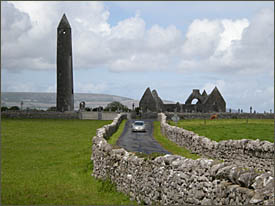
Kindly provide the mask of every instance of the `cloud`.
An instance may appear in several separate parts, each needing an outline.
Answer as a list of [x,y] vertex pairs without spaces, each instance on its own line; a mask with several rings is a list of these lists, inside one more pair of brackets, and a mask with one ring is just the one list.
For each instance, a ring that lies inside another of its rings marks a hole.
[[[3,63],[2,68],[7,69],[15,69],[19,70],[30,69],[56,69],[56,33],[57,26],[62,16],[64,11],[68,12],[68,18],[73,29],[73,46],[77,48],[72,52],[76,53],[75,58],[77,59],[79,52],[77,44],[81,46],[81,42],[87,42],[87,38],[89,41],[89,36],[81,36],[82,30],[86,35],[88,30],[95,35],[103,35],[108,32],[109,26],[106,22],[110,13],[104,9],[103,3],[99,2],[36,2],[3,2],[1,18],[3,23],[1,24],[2,36],[1,43]],[[16,38],[9,34],[17,34]],[[22,27],[14,26],[8,26],[11,25],[19,25]],[[79,11],[74,8],[78,7]],[[81,51],[85,52],[85,50],[79,50]]]
[[[99,82],[92,78],[95,84],[82,82],[84,78],[79,75],[79,81],[75,85],[76,92],[104,92],[129,95],[129,90],[134,91],[131,95],[139,97],[144,91],[147,84],[161,89],[159,94],[166,94],[165,99],[185,98],[193,88],[205,88],[209,94],[216,85],[228,103],[231,108],[246,107],[251,104],[257,111],[274,106],[273,93],[274,71],[274,11],[270,9],[259,10],[253,17],[242,12],[236,14],[235,18],[215,18],[222,15],[210,15],[216,2],[208,6],[208,12],[204,12],[205,7],[200,4],[193,5],[194,14],[189,15],[191,6],[186,14],[190,20],[183,19],[183,28],[173,25],[179,18],[175,20],[174,7],[182,13],[181,3],[165,5],[167,3],[125,3],[132,8],[133,12],[126,11],[123,15],[111,14],[110,11],[120,11],[117,7],[113,10],[108,10],[108,4],[103,2],[23,2],[7,2],[3,1],[1,11],[1,32],[2,68],[15,75],[18,71],[41,70],[49,70],[53,74],[56,67],[56,28],[64,12],[65,12],[72,28],[74,70],[85,69],[90,76],[100,72],[86,70],[94,69],[107,71],[103,74],[108,76],[108,84]],[[22,83],[25,79],[17,77],[13,84],[6,83],[3,88],[7,91],[56,91],[55,87],[44,86],[39,83]],[[150,17],[141,15],[152,11],[148,7],[157,9],[159,16],[168,11],[171,16],[149,21]],[[120,20],[116,23],[110,20],[113,15]],[[162,22],[148,26],[148,22]],[[231,9],[240,9],[230,4]],[[256,9],[249,9],[248,13],[252,13]],[[137,6],[142,10],[135,13]],[[125,85],[131,89],[125,90]],[[244,3],[242,9],[248,4]],[[122,17],[127,13],[127,18]],[[112,74],[119,72],[124,74]]]
[[229,19],[213,20],[204,19],[202,20],[197,19],[193,21],[189,27],[186,35],[186,39],[182,47],[182,59],[179,65],[179,69],[183,71],[191,71],[195,69],[199,71],[215,71],[219,70],[222,71],[224,67],[228,64],[227,56],[230,54],[230,50],[233,42],[241,39],[243,30],[250,24],[247,19],[236,20],[234,21]]
[[274,12],[270,9],[263,9],[258,12],[250,22],[246,19],[235,20],[235,21],[229,19],[215,20],[194,20],[188,29],[185,42],[182,48],[182,60],[178,65],[179,71],[192,72],[194,69],[199,72],[225,72],[229,74],[238,74],[251,75],[267,72],[273,76],[274,74],[273,67],[274,69]]
[[223,80],[217,80],[213,82],[209,82],[204,85],[202,89],[202,93],[204,89],[208,95],[210,94],[215,87],[216,85],[218,89],[221,93],[224,93],[225,83],[225,81]]
[[[35,92],[39,91],[39,88],[36,87],[34,83],[30,82],[16,82],[12,81],[14,82],[8,82],[2,83],[2,88],[5,88],[4,91],[13,92],[19,92],[17,91],[24,92]],[[3,92],[3,89],[2,90]]]
[[74,68],[95,69],[104,67],[114,72],[145,71],[176,71],[193,72],[194,70],[201,72],[254,73],[266,71],[273,75],[274,38],[274,12],[269,9],[260,10],[252,20],[244,19],[195,19],[189,26],[185,36],[180,29],[173,25],[165,27],[158,25],[154,25],[148,28],[145,21],[139,14],[122,20],[112,27],[108,22],[110,13],[102,2],[2,2],[2,23],[1,28],[3,32],[1,42],[3,64],[2,69],[56,69],[56,28],[64,11],[67,16],[72,27],[73,49],[73,56]]
[[258,73],[261,72],[269,72],[272,76],[274,73],[274,12],[270,9],[262,9],[251,21],[250,26],[245,29],[243,33],[243,38],[239,41],[234,42],[231,48],[232,57],[231,58],[232,68],[235,67],[246,72]]
[[189,27],[186,35],[186,39],[183,45],[183,55],[187,58],[205,58],[212,54],[216,49],[220,40],[220,36],[218,35],[222,32],[222,28],[219,21],[210,21],[206,19],[202,20],[194,20],[190,26]]
[[[8,23],[2,24],[2,30],[7,31],[3,33],[5,44],[2,45],[3,54],[3,69],[55,69],[56,37],[56,28],[64,10],[72,27],[74,69],[85,68],[89,69],[101,67],[106,67],[115,72],[128,71],[160,70],[174,64],[173,55],[176,55],[179,48],[179,44],[182,40],[182,33],[174,26],[170,25],[165,28],[158,25],[155,25],[147,29],[145,21],[138,14],[118,22],[116,25],[112,26],[107,22],[110,14],[102,2],[17,2],[7,3],[5,2],[2,7],[5,12],[5,8],[10,8],[9,15],[2,14],[2,18],[6,22],[13,21],[15,25],[26,25],[23,29],[15,27],[11,30],[21,36],[20,39],[12,37],[8,37],[9,30]],[[25,16],[24,24],[15,16]],[[77,7],[78,9],[72,9]]]
[[231,20],[225,19],[221,21],[221,23],[224,29],[224,31],[220,34],[221,38],[218,46],[217,51],[224,51],[230,47],[233,41],[240,40],[242,39],[242,34],[245,28],[247,28],[249,25],[249,21],[246,19],[242,19],[233,21]]
[[[2,68],[7,69],[12,69],[21,70],[34,68],[37,69],[43,69],[55,66],[53,60],[55,58],[49,55],[53,53],[52,48],[48,46],[53,44],[54,40],[53,36],[51,37],[49,30],[49,22],[43,20],[42,18],[34,20],[31,15],[38,16],[27,12],[19,9],[11,3],[7,2],[2,2],[2,10],[1,17],[3,24],[1,24],[2,38],[1,40],[2,58],[3,61]],[[43,9],[40,11],[42,16],[43,13]],[[34,7],[29,7],[34,9],[38,6]]]
[[79,93],[102,93],[106,92],[107,87],[108,88],[107,84],[103,82],[103,83],[94,84],[90,83],[85,83],[77,82],[76,85],[76,91],[74,92]]
[[3,30],[2,28],[2,33],[1,44],[4,46],[6,42],[18,40],[25,32],[29,31],[32,27],[30,20],[30,19],[27,13],[18,11],[13,5],[7,2],[2,2],[2,6],[6,8],[2,11],[2,15],[6,17],[2,19],[1,23]]

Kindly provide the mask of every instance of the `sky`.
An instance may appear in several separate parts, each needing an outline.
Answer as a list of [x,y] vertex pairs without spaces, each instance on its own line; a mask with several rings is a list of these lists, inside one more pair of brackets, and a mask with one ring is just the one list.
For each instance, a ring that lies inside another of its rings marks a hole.
[[274,3],[262,1],[228,2],[186,2],[148,1],[144,2],[134,1],[95,2],[81,1],[58,2],[36,1],[7,2],[1,1],[1,92],[56,92],[56,64],[57,26],[65,12],[72,29],[74,93],[98,93],[122,96],[140,100],[147,87],[157,90],[158,94],[162,99],[183,103],[187,100],[193,89],[199,89],[201,93],[205,90],[209,95],[216,85],[226,102],[226,108],[241,109],[245,112],[249,112],[250,106],[258,112],[268,112],[274,109]]

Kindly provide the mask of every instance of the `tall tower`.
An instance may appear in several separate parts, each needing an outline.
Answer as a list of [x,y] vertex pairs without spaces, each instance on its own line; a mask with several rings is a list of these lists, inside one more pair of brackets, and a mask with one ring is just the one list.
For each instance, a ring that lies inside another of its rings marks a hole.
[[62,112],[67,111],[74,111],[74,105],[73,84],[73,77],[72,54],[72,47],[71,32],[71,28],[65,14],[64,14],[57,28],[57,110]]

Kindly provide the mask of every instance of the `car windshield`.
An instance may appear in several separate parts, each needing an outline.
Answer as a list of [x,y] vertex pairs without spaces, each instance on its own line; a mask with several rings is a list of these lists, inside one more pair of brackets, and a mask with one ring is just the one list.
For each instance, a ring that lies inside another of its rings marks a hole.
[[134,125],[141,126],[145,125],[144,124],[144,122],[135,122]]

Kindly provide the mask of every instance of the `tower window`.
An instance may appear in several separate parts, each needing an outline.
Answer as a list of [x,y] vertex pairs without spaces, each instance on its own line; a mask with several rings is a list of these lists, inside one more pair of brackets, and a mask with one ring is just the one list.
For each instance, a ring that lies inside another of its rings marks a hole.
[[66,31],[64,29],[63,34],[66,34]]

